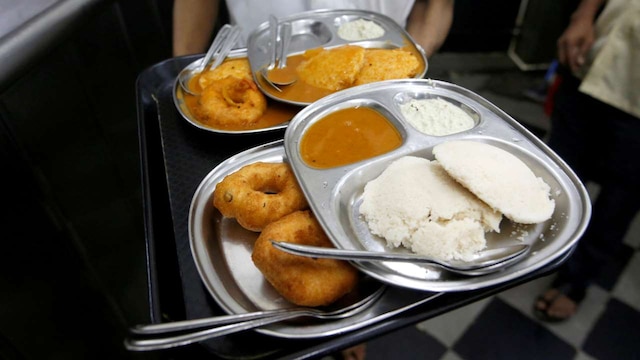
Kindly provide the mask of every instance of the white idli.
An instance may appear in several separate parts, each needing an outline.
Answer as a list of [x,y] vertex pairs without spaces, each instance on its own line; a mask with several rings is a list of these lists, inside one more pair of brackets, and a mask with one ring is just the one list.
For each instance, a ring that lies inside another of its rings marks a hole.
[[555,203],[550,197],[550,187],[541,178],[536,176],[526,164],[514,155],[498,147],[481,142],[460,140],[441,143],[433,148],[433,154],[449,175],[494,209],[502,213],[508,218],[515,222],[525,224],[533,224],[548,220],[554,211]]
[[444,260],[456,259],[467,260],[486,246],[485,231],[499,231],[499,226],[502,216],[480,200],[450,177],[437,162],[418,157],[406,156],[395,161],[386,168],[379,177],[367,183],[364,189],[360,211],[371,232],[385,239],[389,247],[404,246],[420,254]]

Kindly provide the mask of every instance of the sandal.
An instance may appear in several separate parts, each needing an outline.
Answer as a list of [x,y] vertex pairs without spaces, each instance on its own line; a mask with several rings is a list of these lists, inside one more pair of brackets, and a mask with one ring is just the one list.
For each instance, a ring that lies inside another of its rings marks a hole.
[[[537,297],[533,307],[533,313],[536,318],[541,321],[551,323],[557,323],[565,321],[571,318],[575,313],[575,311],[567,316],[558,316],[549,314],[549,310],[557,300],[564,296],[575,304],[576,312],[580,302],[585,298],[585,291],[580,289],[576,289],[569,286],[561,286],[547,290],[544,294]],[[556,294],[550,298],[544,296],[553,290],[557,291]],[[538,304],[543,304],[543,307],[539,307]]]

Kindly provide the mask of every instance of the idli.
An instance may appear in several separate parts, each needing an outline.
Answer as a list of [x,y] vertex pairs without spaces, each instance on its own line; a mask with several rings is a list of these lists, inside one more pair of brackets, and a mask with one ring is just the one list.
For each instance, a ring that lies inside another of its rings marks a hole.
[[495,211],[450,177],[442,168],[438,162],[418,157],[407,156],[395,160],[377,178],[365,184],[360,211],[372,234],[382,237],[390,247],[404,246],[419,254],[445,260],[457,259],[468,260],[476,253],[486,247],[485,231],[498,231],[502,215]]
[[449,175],[483,201],[512,221],[524,224],[530,224],[539,223],[550,219],[555,207],[555,201],[550,198],[550,186],[537,176],[533,172],[524,162],[514,155],[500,148],[486,143],[474,141],[457,140],[438,144],[433,149],[433,155]]

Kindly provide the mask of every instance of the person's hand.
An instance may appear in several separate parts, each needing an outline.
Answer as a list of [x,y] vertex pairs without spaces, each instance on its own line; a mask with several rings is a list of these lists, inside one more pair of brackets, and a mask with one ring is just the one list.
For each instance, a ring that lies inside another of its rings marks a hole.
[[594,42],[595,38],[595,30],[593,22],[585,19],[578,19],[571,22],[570,24],[558,40],[557,44],[558,48],[558,59],[560,63],[570,68],[573,73],[578,73],[585,61],[586,57]]

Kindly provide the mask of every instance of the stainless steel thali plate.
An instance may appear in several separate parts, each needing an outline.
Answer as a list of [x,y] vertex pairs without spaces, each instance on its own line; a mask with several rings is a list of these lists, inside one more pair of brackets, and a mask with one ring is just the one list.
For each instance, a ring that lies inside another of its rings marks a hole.
[[[279,295],[264,278],[260,271],[255,267],[251,259],[252,247],[259,234],[244,229],[233,219],[224,218],[214,207],[212,198],[216,185],[226,176],[249,164],[257,162],[283,162],[285,157],[282,140],[248,150],[230,158],[217,166],[202,180],[193,197],[189,214],[189,237],[191,250],[197,269],[206,288],[223,310],[230,314],[236,314],[254,311],[289,308],[295,307]],[[269,325],[256,331],[269,335],[287,338],[313,338],[333,335],[350,331],[363,327],[393,315],[390,309],[379,300],[361,312],[346,319],[327,321],[302,320],[285,322]],[[356,289],[332,305],[331,308],[340,308],[363,298],[384,285],[376,280],[363,275],[362,279]]]
[[[285,133],[286,154],[315,214],[337,248],[360,249],[387,252],[404,250],[387,248],[384,240],[371,234],[359,211],[365,184],[377,177],[394,160],[409,155],[433,159],[432,148],[442,142],[465,139],[488,143],[512,153],[528,165],[535,174],[549,184],[556,207],[552,218],[546,222],[533,225],[515,224],[506,219],[502,220],[500,233],[487,233],[488,248],[524,242],[532,246],[531,250],[522,261],[500,272],[476,277],[463,277],[426,265],[384,262],[359,262],[355,265],[365,273],[384,282],[413,289],[433,291],[460,291],[476,289],[508,281],[541,268],[566,253],[580,238],[590,218],[591,208],[589,197],[584,187],[572,170],[546,145],[504,112],[475,93],[450,83],[430,80],[410,79],[368,84],[330,95],[303,109],[291,122]],[[311,168],[303,161],[299,150],[300,140],[311,125],[333,111],[359,106],[373,108],[383,114],[401,132],[402,146],[388,153],[349,165],[328,169]],[[400,105],[412,99],[423,99],[440,98],[461,108],[475,120],[475,126],[469,130],[446,136],[429,136],[418,131],[407,122],[400,111]]]
[[[307,50],[317,48],[332,48],[348,44],[357,45],[367,48],[405,48],[414,54],[421,64],[421,70],[414,78],[423,78],[427,72],[428,64],[424,50],[417,44],[405,30],[392,19],[379,13],[361,10],[313,10],[278,19],[280,23],[289,22],[292,28],[292,36],[288,54],[293,55],[300,54]],[[250,35],[247,47],[248,55],[255,81],[266,95],[276,100],[291,104],[306,106],[314,101],[294,100],[290,98],[289,91],[295,91],[294,87],[288,90],[287,86],[282,87],[282,92],[275,91],[262,77],[261,70],[270,64],[272,47],[268,21],[257,27]],[[384,30],[384,35],[364,40],[346,40],[337,33],[342,25],[358,20],[373,22]]]
[[[277,130],[286,128],[288,121],[283,122],[275,125],[262,128],[239,130],[232,130],[213,127],[206,124],[198,120],[191,110],[188,104],[197,101],[197,96],[187,94],[182,88],[177,78],[174,80],[173,93],[173,99],[175,107],[185,121],[202,130],[214,133],[229,134],[244,134],[257,133]],[[246,49],[238,49],[232,51],[226,59],[238,59],[247,58],[247,53]],[[289,110],[284,106],[274,101],[270,101],[268,106],[282,108],[282,111],[288,111],[293,115],[297,110],[293,106],[289,106]],[[197,68],[200,64],[203,58],[199,58],[188,65],[184,68]]]

